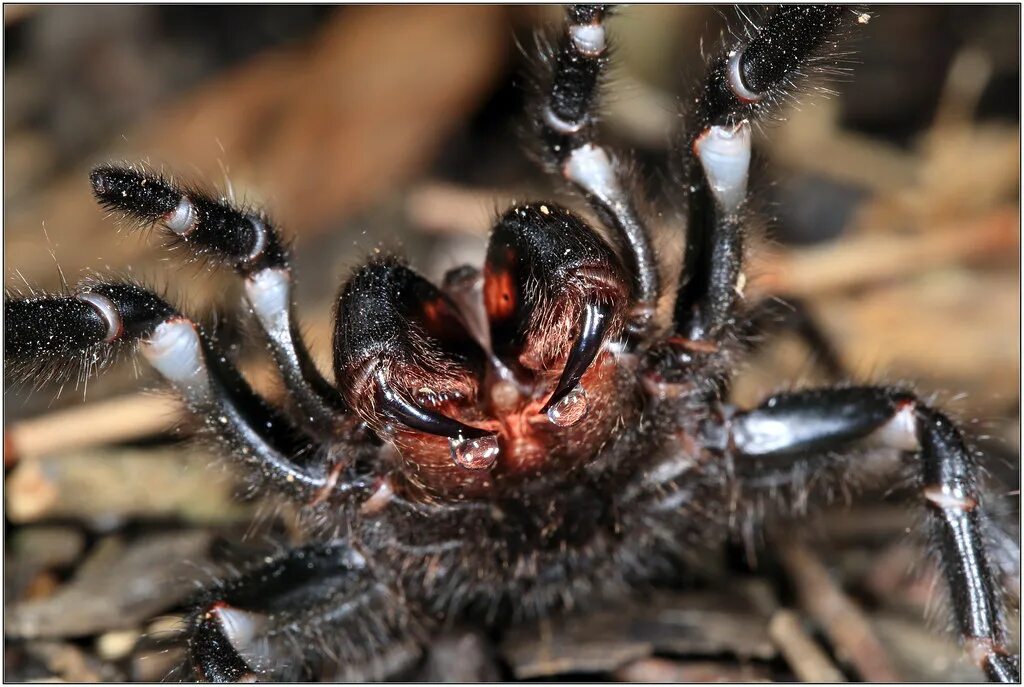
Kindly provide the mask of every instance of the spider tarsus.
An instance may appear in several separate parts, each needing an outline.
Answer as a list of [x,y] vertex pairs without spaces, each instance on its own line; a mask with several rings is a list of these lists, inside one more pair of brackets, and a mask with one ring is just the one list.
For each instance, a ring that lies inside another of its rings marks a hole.
[[166,302],[140,286],[125,282],[84,282],[73,296],[38,295],[22,299],[4,299],[6,360],[57,358],[77,355],[93,347],[118,341],[133,341],[147,335],[174,311]]
[[94,193],[101,205],[114,212],[118,212],[142,225],[159,224],[186,247],[194,259],[207,259],[228,264],[244,275],[269,267],[280,268],[286,266],[288,257],[282,239],[265,216],[243,210],[198,189],[186,189],[160,176],[128,167],[106,165],[95,168],[90,176]]
[[109,210],[123,213],[143,223],[154,223],[167,216],[174,214],[183,198],[183,194],[160,176],[146,173],[127,167],[105,165],[95,168],[90,174],[90,180],[94,194],[101,205]]
[[4,330],[5,362],[32,360],[42,357],[57,357],[77,353],[106,340],[110,325],[93,305],[77,298],[61,296],[36,296],[25,299],[4,299]]
[[788,80],[799,67],[821,51],[835,37],[845,21],[851,21],[853,17],[847,7],[823,5],[792,5],[780,7],[770,16],[755,38],[740,50],[739,70],[737,74],[742,76],[742,87],[752,93],[757,94],[757,100],[763,99],[768,92]]

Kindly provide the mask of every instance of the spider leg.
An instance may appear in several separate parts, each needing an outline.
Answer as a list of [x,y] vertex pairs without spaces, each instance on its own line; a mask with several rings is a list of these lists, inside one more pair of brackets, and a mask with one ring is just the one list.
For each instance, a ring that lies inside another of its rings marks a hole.
[[601,81],[606,72],[608,47],[604,18],[611,11],[604,5],[571,5],[566,10],[567,23],[551,60],[552,72],[533,109],[533,127],[542,146],[541,157],[548,166],[559,173],[583,194],[605,224],[612,229],[612,237],[623,256],[629,275],[634,306],[629,318],[629,329],[640,342],[652,334],[654,316],[660,291],[660,272],[649,229],[641,214],[639,189],[630,182],[628,165],[598,141],[596,128],[597,104]]
[[5,365],[13,366],[45,360],[55,363],[75,358],[92,359],[137,346],[137,350],[176,389],[194,415],[202,421],[205,432],[227,445],[226,455],[238,457],[256,481],[271,482],[299,500],[310,501],[324,489],[357,489],[358,483],[334,484],[322,467],[299,465],[291,458],[309,450],[313,445],[310,440],[252,390],[222,350],[195,324],[156,295],[137,284],[113,282],[91,282],[72,296],[41,295],[23,299],[9,299],[4,302]]
[[763,118],[782,100],[791,96],[798,78],[810,68],[835,71],[835,59],[828,56],[841,29],[867,16],[847,6],[783,6],[712,62],[699,98],[685,119],[687,125],[680,142],[682,152],[680,184],[688,190],[687,227],[683,270],[674,313],[675,332],[691,340],[716,338],[733,324],[742,289],[744,215],[750,154],[750,123]]
[[322,668],[325,655],[347,668],[355,663],[370,663],[384,655],[392,645],[415,638],[415,624],[402,596],[389,588],[361,554],[342,540],[291,549],[203,591],[203,598],[186,621],[188,629],[188,659],[198,678],[213,682],[253,681],[260,678],[301,679],[306,673]]
[[802,299],[791,297],[782,298],[768,297],[754,304],[747,315],[739,337],[748,342],[749,347],[756,350],[763,342],[765,336],[786,332],[791,332],[800,338],[815,356],[815,362],[831,380],[840,380],[847,376],[847,372],[838,351]]
[[103,206],[145,225],[159,225],[173,241],[184,246],[191,256],[230,266],[243,278],[246,298],[267,337],[270,350],[296,408],[296,421],[319,436],[334,438],[346,429],[342,423],[348,416],[341,395],[319,372],[300,334],[292,300],[293,281],[288,248],[268,217],[236,208],[224,200],[217,200],[197,189],[185,189],[161,177],[126,167],[101,166],[95,169],[90,177],[95,195]]
[[976,463],[956,426],[944,415],[921,402],[911,393],[883,387],[861,387],[802,391],[774,396],[755,409],[735,414],[728,422],[727,445],[740,461],[757,460],[760,466],[798,456],[819,457],[864,443],[913,452],[918,456],[920,492],[929,512],[952,601],[956,626],[972,658],[996,681],[1020,681],[1018,663],[1007,653],[1006,608],[994,576],[984,534],[987,520],[981,508]]

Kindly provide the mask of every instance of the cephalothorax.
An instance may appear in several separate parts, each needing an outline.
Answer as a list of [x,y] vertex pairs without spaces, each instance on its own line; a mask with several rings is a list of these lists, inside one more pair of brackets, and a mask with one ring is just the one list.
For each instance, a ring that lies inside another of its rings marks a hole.
[[269,219],[138,169],[105,165],[92,172],[92,187],[102,205],[140,223],[160,225],[192,254],[232,267],[244,281],[247,300],[264,333],[288,393],[287,408],[275,408],[255,394],[211,336],[153,292],[135,283],[92,280],[70,295],[34,295],[5,300],[6,361],[12,370],[33,371],[39,361],[97,354],[129,342],[173,385],[226,457],[258,485],[295,501],[310,518],[310,543],[267,560],[209,590],[189,621],[189,655],[197,676],[211,680],[300,675],[326,645],[342,661],[360,661],[454,619],[539,615],[624,591],[656,574],[676,571],[709,545],[728,538],[738,502],[757,500],[760,483],[798,487],[793,465],[852,468],[852,450],[871,444],[904,451],[913,468],[950,589],[956,626],[968,650],[994,680],[1017,681],[1017,661],[1008,654],[1004,606],[984,544],[988,522],[980,506],[974,458],[953,423],[911,393],[887,387],[827,388],[776,395],[750,411],[731,407],[722,401],[752,310],[743,300],[743,246],[752,125],[795,88],[804,71],[835,68],[837,37],[868,19],[854,8],[787,6],[713,59],[699,96],[687,110],[680,145],[679,193],[687,199],[685,256],[677,288],[656,255],[637,186],[619,156],[598,140],[595,111],[608,48],[605,6],[573,6],[541,80],[530,118],[544,164],[584,198],[607,229],[607,242],[578,214],[551,201],[515,205],[496,220],[483,269],[460,267],[436,287],[394,257],[375,259],[357,270],[340,292],[335,319],[333,383],[317,370],[299,335],[292,304],[292,276],[287,247]]

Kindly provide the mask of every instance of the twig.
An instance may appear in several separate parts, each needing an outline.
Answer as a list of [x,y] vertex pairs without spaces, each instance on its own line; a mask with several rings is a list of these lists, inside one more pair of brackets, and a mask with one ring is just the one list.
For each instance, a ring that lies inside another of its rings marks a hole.
[[804,630],[797,615],[789,610],[779,609],[770,620],[768,631],[769,635],[786,659],[796,675],[803,682],[822,682],[831,683],[846,682],[845,678],[825,653]]
[[947,227],[904,235],[862,235],[828,246],[790,251],[773,256],[765,255],[750,269],[753,276],[752,285],[758,292],[779,293],[809,297],[893,279],[902,279],[950,264],[961,264],[972,259],[1009,254],[1019,250],[1019,215],[1017,207],[1003,207],[977,220],[952,223]]
[[874,682],[900,682],[900,677],[891,664],[884,648],[874,633],[867,619],[853,601],[837,586],[820,560],[806,547],[796,544],[790,544],[782,548],[781,558],[786,569],[793,578],[801,605],[822,628],[834,646],[839,658],[850,663],[864,680]]
[[5,448],[5,463],[24,458],[56,453],[74,448],[84,448],[146,437],[170,430],[181,417],[182,409],[178,400],[170,396],[135,393],[108,400],[93,402],[37,417],[16,422],[6,429]]

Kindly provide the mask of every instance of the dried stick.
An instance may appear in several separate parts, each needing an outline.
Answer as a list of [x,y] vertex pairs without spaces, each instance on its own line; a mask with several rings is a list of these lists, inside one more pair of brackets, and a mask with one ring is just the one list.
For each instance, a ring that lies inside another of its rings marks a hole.
[[856,605],[835,583],[822,563],[812,552],[802,545],[790,544],[782,548],[781,557],[782,563],[793,580],[801,605],[822,628],[834,646],[838,656],[856,669],[864,680],[871,682],[900,682],[900,677],[891,664],[884,648],[874,633],[867,619]]
[[846,682],[846,679],[825,653],[804,630],[797,615],[790,610],[780,609],[773,615],[768,628],[769,635],[785,658],[799,680],[814,683],[820,682],[831,683]]
[[88,403],[14,423],[5,429],[5,466],[27,457],[57,453],[68,449],[89,447],[141,438],[164,432],[174,427],[182,415],[182,408],[178,400],[168,395],[135,393],[106,400]]
[[868,284],[902,279],[952,264],[962,264],[972,259],[1010,254],[1019,250],[1019,216],[1017,207],[1004,207],[973,221],[955,223],[923,233],[891,235],[864,234],[827,246],[789,251],[772,256],[764,254],[751,270],[753,288],[760,292],[812,297]]

